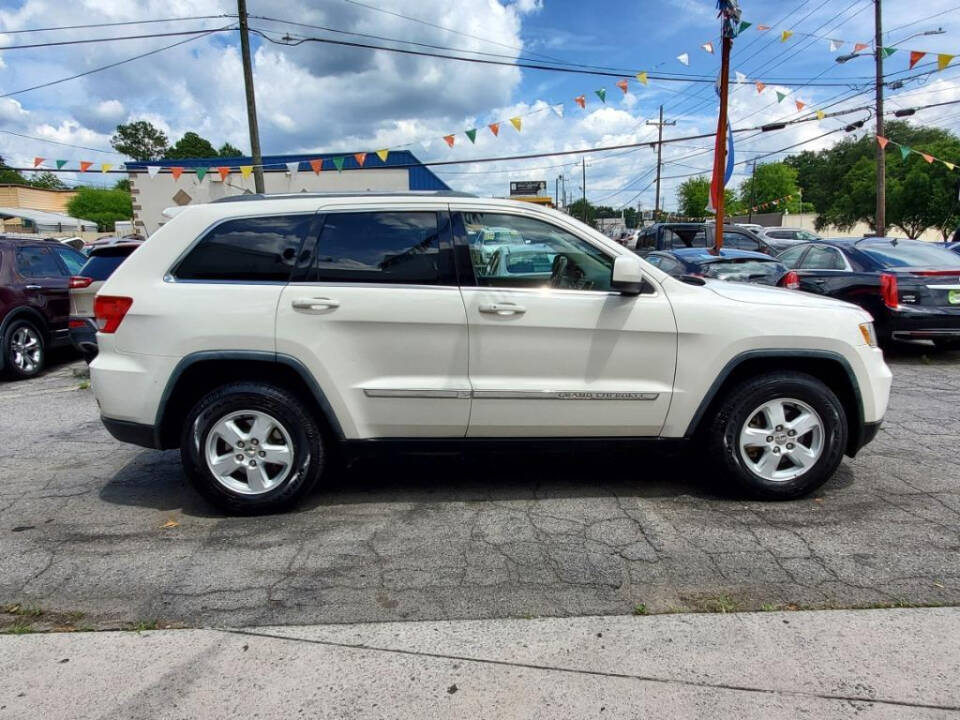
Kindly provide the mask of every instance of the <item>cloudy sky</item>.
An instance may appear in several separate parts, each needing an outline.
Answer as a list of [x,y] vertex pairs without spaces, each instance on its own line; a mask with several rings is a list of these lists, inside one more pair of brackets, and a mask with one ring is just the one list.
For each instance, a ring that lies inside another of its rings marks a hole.
[[[685,137],[715,130],[717,103],[712,84],[720,58],[700,46],[719,35],[713,0],[287,0],[249,0],[250,25],[264,33],[253,38],[257,102],[264,153],[373,151],[382,148],[408,148],[423,160],[461,160],[610,146],[655,140],[657,128],[646,125],[663,103],[666,118],[677,123],[665,129],[665,137]],[[31,165],[34,156],[117,163],[125,159],[111,152],[109,139],[117,123],[144,118],[164,129],[172,141],[190,129],[220,144],[249,148],[237,32],[161,37],[164,33],[222,28],[235,24],[236,4],[228,0],[0,0],[0,46],[10,46],[129,35],[152,35],[142,39],[0,51],[0,143],[0,153],[10,165]],[[735,43],[731,68],[749,79],[732,90],[730,115],[735,129],[806,117],[821,106],[829,112],[872,102],[872,58],[862,57],[840,64],[834,60],[873,35],[873,0],[742,0],[743,18],[754,24]],[[960,0],[886,1],[884,45],[899,48],[885,63],[889,80],[904,79],[903,88],[888,90],[891,109],[960,99]],[[488,195],[507,195],[510,180],[547,180],[552,191],[556,177],[565,175],[568,194],[580,196],[580,155],[505,162],[469,162],[436,170],[453,188]],[[643,148],[587,154],[587,196],[596,203],[653,207],[654,150]],[[778,132],[739,134],[736,159],[781,159],[783,148],[809,140],[798,149],[823,147],[846,135],[843,130],[815,139],[869,113],[860,110],[839,120],[803,123]],[[675,187],[686,175],[710,171],[710,143],[701,138],[664,147],[664,206],[675,207]],[[452,48],[477,59],[549,65],[551,70],[445,60],[315,42],[284,44],[283,36],[325,38],[450,54]],[[960,104],[918,112],[914,121],[960,130]],[[19,91],[92,70],[185,40],[181,45],[107,70],[35,90]],[[151,19],[165,22],[107,27],[20,32],[24,30]],[[936,66],[935,53],[956,53],[959,58],[942,73],[922,74]],[[521,133],[506,123],[495,138],[486,125],[521,116]],[[672,76],[674,81],[652,79],[645,87],[632,78],[639,71]],[[909,50],[930,52],[909,71]],[[556,71],[560,68],[603,71],[614,76]],[[462,131],[480,127],[475,146]],[[626,95],[615,85],[622,77],[630,80]],[[910,38],[912,34],[939,29],[945,33]],[[457,132],[452,150],[441,138]],[[106,177],[86,175],[84,181],[106,183]],[[584,110],[573,101],[580,94],[587,98]],[[829,38],[845,41],[832,53]],[[761,95],[753,83],[758,79],[768,86]],[[606,104],[597,97],[597,89],[606,89]],[[562,118],[550,108],[563,104]],[[676,59],[686,52],[688,66]],[[783,30],[794,34],[781,43]],[[778,89],[788,95],[778,104]]]

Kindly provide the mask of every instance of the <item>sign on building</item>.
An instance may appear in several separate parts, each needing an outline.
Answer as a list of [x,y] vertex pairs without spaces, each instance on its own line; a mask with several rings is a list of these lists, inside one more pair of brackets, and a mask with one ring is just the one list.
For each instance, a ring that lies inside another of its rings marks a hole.
[[547,185],[546,181],[510,181],[510,196],[521,195],[536,195],[546,191]]

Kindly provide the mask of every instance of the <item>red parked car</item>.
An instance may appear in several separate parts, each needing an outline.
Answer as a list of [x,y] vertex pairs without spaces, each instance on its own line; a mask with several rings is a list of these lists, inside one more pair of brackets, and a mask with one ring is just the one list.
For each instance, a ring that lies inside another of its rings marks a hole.
[[47,349],[70,344],[68,325],[69,305],[69,278],[77,274],[87,259],[83,254],[54,240],[18,238],[0,235],[0,372],[15,379],[29,378],[38,374],[44,367]]

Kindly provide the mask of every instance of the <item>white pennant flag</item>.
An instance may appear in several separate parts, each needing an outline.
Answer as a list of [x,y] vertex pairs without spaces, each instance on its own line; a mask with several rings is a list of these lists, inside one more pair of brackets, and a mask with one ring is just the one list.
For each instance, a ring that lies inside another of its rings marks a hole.
[[738,84],[744,84],[747,80],[747,76],[743,73],[739,71],[735,71],[736,80]]
[[677,56],[677,60],[686,66],[689,66],[689,57],[688,53],[682,53],[681,55]]
[[708,41],[700,46],[702,49],[709,53],[713,54],[714,52],[714,48],[712,42]]
[[564,105],[561,103],[556,105],[551,106],[551,109],[555,115],[561,118],[564,116]]
[[830,52],[835,52],[839,50],[843,46],[844,42],[841,40],[830,39],[829,44],[829,48]]
[[420,141],[420,144],[425,151],[429,151],[431,148],[433,143],[432,139],[427,139]]
[[147,170],[149,178],[155,178],[161,169],[160,166],[147,166]]
[[290,162],[286,163],[287,170],[290,175],[294,175],[298,172],[299,166],[299,161]]

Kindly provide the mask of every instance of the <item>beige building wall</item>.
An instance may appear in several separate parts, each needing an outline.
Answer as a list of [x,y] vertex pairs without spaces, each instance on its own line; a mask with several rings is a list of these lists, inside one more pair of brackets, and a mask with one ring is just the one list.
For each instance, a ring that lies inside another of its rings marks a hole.
[[0,185],[0,206],[22,208],[67,214],[67,205],[72,198],[76,196],[76,192],[72,190],[55,190],[15,185]]
[[[193,172],[184,172],[177,181],[169,172],[161,172],[151,179],[147,173],[130,173],[131,188],[135,226],[137,231],[146,235],[153,234],[167,219],[162,214],[164,209],[174,206],[209,202],[220,198],[254,191],[253,175],[245,179],[236,171],[222,181],[216,171],[211,171],[199,182]],[[284,171],[264,171],[265,193],[396,191],[409,190],[409,173],[407,168],[389,168],[345,171],[324,170],[317,174],[309,170],[298,172],[292,175]]]

